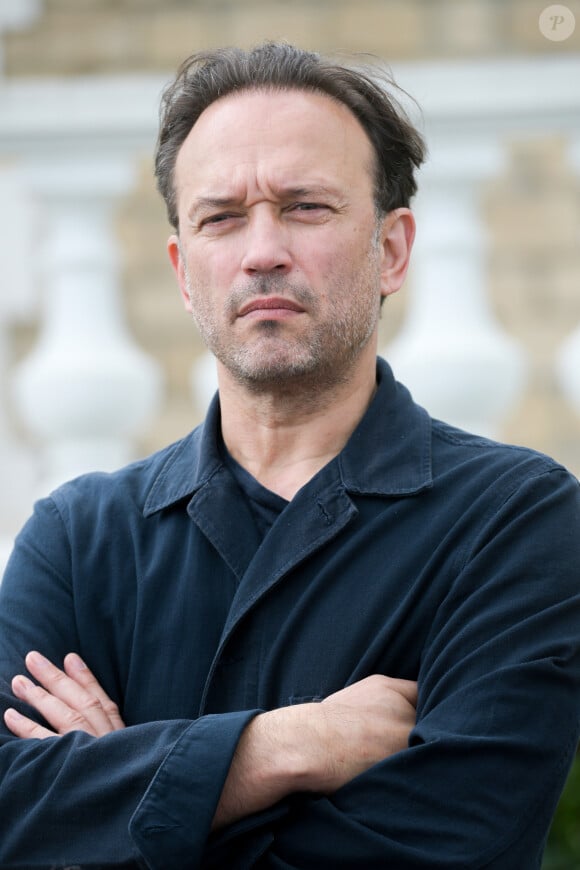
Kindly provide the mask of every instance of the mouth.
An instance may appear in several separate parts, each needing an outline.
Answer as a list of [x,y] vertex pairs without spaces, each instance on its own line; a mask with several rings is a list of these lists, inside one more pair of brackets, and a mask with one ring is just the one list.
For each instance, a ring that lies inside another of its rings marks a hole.
[[245,317],[249,315],[265,318],[280,317],[290,316],[296,314],[304,313],[305,309],[296,302],[290,299],[283,297],[262,297],[251,300],[241,307],[238,313],[238,317]]

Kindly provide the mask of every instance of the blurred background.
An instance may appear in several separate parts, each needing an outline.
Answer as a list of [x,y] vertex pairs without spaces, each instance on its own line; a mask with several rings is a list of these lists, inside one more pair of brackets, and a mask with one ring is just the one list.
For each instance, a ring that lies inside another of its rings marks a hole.
[[[386,62],[404,91],[400,98],[427,138],[431,157],[420,175],[417,202],[418,235],[414,263],[404,289],[384,305],[380,349],[428,411],[464,427],[547,452],[580,474],[580,0],[554,5],[534,0],[169,0],[0,0],[0,572],[15,533],[30,511],[33,500],[63,480],[85,470],[115,467],[179,438],[201,420],[214,385],[213,367],[181,303],[164,250],[169,230],[163,205],[153,186],[152,163],[160,92],[182,59],[197,49],[227,44],[248,46],[271,37],[366,63]],[[559,832],[551,844],[545,867],[562,870],[580,867],[576,808],[571,797],[558,818]]]

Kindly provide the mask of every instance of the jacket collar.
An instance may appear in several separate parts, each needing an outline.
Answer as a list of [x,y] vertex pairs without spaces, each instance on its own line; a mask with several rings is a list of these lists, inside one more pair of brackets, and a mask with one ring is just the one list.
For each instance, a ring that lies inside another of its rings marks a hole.
[[431,419],[425,410],[414,403],[408,390],[395,380],[390,366],[380,356],[377,360],[377,391],[367,411],[338,458],[344,487],[351,493],[389,496],[414,494],[432,486],[431,437]]
[[[345,489],[352,493],[389,496],[412,495],[432,486],[431,441],[431,420],[426,411],[414,403],[408,390],[394,379],[391,367],[381,358],[377,359],[377,390],[367,411],[337,459],[341,479]],[[219,398],[217,392],[210,404],[205,422],[171,449],[148,494],[144,507],[145,517],[157,512],[187,497],[193,496],[224,466],[219,450],[220,413]]]

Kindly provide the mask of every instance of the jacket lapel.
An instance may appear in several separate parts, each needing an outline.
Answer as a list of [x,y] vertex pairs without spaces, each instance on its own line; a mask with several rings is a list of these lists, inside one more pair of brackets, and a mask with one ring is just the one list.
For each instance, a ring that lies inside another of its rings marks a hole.
[[218,648],[208,675],[200,710],[200,716],[206,707],[211,689],[213,676],[229,641],[246,615],[255,607],[302,562],[337,536],[357,515],[358,511],[341,484],[334,461],[299,492],[278,518],[255,553],[241,579],[226,621]]

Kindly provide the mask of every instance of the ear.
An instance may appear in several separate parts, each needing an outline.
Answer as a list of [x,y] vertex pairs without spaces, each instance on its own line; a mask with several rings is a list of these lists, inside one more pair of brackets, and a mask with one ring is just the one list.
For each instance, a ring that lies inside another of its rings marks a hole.
[[180,291],[186,310],[190,313],[192,312],[190,295],[188,291],[188,284],[186,278],[186,268],[184,263],[180,241],[178,235],[171,235],[168,240],[167,248],[170,260],[175,273]]
[[415,236],[415,220],[412,211],[407,208],[399,208],[388,213],[383,220],[381,231],[381,237],[383,257],[381,272],[381,295],[385,297],[394,293],[401,287],[405,278],[409,264],[410,256]]

